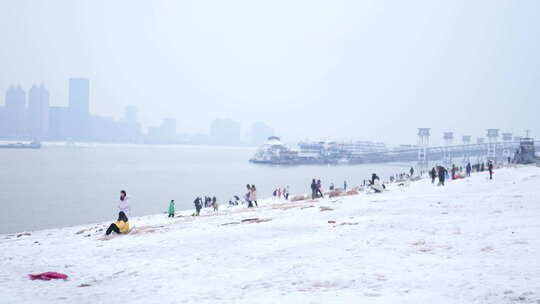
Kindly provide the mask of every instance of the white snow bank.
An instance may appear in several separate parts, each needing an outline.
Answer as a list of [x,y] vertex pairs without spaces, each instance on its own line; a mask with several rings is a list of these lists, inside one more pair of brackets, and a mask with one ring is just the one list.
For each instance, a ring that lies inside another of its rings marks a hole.
[[[485,172],[464,180],[449,181],[447,187],[436,187],[425,179],[404,188],[390,187],[390,191],[380,194],[363,194],[336,199],[307,202],[272,204],[266,200],[258,209],[238,209],[221,212],[220,216],[184,217],[169,219],[164,214],[130,219],[130,224],[140,233],[120,236],[106,241],[99,240],[106,224],[101,224],[33,232],[29,235],[0,235],[0,303],[46,303],[57,302],[90,303],[411,303],[540,303],[540,188],[540,169],[535,167],[497,170],[493,181],[487,181]],[[27,274],[54,271],[69,274],[68,281],[29,281]],[[241,221],[258,217],[259,222]]]

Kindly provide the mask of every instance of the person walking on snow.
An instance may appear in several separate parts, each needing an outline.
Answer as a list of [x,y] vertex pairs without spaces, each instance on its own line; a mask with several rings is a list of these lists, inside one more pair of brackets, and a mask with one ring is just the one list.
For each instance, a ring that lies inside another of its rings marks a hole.
[[493,163],[491,160],[488,164],[489,178],[491,180],[492,180],[493,170]]
[[444,186],[445,179],[446,175],[448,172],[443,166],[438,166],[438,173],[437,173],[439,180],[439,186]]
[[432,184],[434,184],[434,183],[436,176],[437,173],[436,172],[435,167],[433,167],[430,172],[430,175]]
[[312,196],[313,201],[316,198],[317,194],[317,186],[316,181],[317,180],[313,179],[311,184]]
[[246,195],[245,193],[245,198],[248,204],[247,208],[252,208],[253,206],[251,199],[251,186],[252,185],[248,184],[246,185],[247,191]]
[[250,194],[250,199],[254,204],[255,202],[255,207],[258,207],[257,198],[257,191],[255,185],[251,185]]
[[202,208],[202,199],[199,197],[197,197],[194,201],[194,203],[196,211],[195,215],[198,216],[200,215],[200,212]]
[[317,186],[316,184],[317,192],[317,196],[318,196],[322,198],[324,197],[324,196],[321,190],[322,188],[321,180],[317,180]]
[[130,208],[128,203],[128,199],[127,194],[125,190],[121,190],[120,195],[120,201],[118,207],[118,208],[120,212],[124,212],[124,214],[129,214]]
[[412,167],[411,166],[409,173],[410,171],[410,177],[413,177],[414,172],[414,168]]
[[175,204],[174,200],[171,200],[170,205],[169,203],[168,213],[168,217],[173,217],[174,219],[175,213]]
[[471,175],[472,168],[470,162],[468,162],[466,166],[466,176],[468,177],[472,176]]
[[216,199],[215,198],[214,196],[212,202],[213,210],[213,211],[217,213],[219,208],[219,206]]

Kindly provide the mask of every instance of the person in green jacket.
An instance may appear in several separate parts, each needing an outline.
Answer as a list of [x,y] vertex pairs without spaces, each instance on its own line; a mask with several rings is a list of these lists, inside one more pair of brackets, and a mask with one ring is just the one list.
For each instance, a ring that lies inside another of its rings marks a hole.
[[171,200],[171,201],[169,205],[168,213],[168,217],[174,217],[175,215],[175,204],[174,200]]

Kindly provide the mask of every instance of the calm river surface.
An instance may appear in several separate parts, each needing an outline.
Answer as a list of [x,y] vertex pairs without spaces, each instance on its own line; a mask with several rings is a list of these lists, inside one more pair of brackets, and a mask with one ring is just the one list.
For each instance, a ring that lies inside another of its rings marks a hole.
[[247,183],[257,185],[259,198],[270,197],[274,188],[289,186],[291,194],[308,193],[311,179],[316,178],[322,179],[324,189],[332,182],[340,188],[346,179],[350,187],[359,184],[375,172],[385,179],[392,174],[408,170],[410,164],[368,164],[349,166],[311,166],[277,167],[251,164],[247,161],[255,153],[255,148],[238,148],[195,146],[168,146],[88,144],[83,146],[46,145],[39,150],[0,149],[0,233],[14,232],[68,226],[116,219],[119,191],[125,189],[130,196],[131,216],[160,213],[166,211],[171,198],[176,200],[177,210],[192,208],[195,196],[215,195],[223,208],[230,198],[236,194],[242,197]]

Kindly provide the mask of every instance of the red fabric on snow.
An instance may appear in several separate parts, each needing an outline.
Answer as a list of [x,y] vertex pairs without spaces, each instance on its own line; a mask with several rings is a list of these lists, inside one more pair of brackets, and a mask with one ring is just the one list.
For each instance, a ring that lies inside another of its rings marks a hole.
[[69,277],[65,274],[54,272],[44,272],[46,273],[35,274],[31,274],[29,275],[30,279],[35,280],[37,279],[42,280],[61,279],[67,280],[66,279]]

